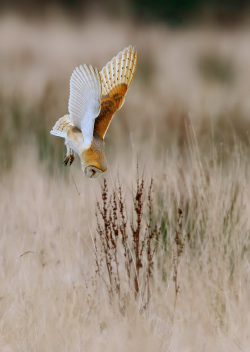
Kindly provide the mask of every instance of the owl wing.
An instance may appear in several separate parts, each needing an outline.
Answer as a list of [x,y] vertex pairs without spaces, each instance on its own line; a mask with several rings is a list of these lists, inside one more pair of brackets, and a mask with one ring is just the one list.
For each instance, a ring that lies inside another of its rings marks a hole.
[[67,134],[68,131],[71,126],[73,126],[72,121],[71,123],[70,115],[65,115],[59,119],[54,126],[50,132],[53,135],[61,137],[66,138]]
[[78,127],[82,132],[84,139],[84,144],[88,145],[92,142],[94,123],[95,119],[99,114],[101,106],[101,98],[102,94],[101,81],[100,75],[97,69],[89,65],[84,64],[76,68],[73,72],[70,81],[70,95],[69,99],[68,108],[70,114],[70,118],[74,126]]
[[135,47],[129,46],[121,52],[109,62],[107,64],[100,73],[102,87],[102,91],[101,110],[99,115],[95,121],[94,130],[99,134],[101,138],[104,138],[109,125],[114,114],[117,110],[121,108],[125,100],[125,96],[128,89],[133,79],[135,72],[137,64],[138,56]]

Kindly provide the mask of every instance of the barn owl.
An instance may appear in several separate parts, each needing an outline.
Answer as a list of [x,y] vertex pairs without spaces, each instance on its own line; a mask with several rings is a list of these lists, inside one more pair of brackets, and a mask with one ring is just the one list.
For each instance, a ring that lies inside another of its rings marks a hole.
[[73,71],[70,80],[70,93],[68,105],[69,114],[62,117],[58,120],[50,132],[53,135],[65,138],[65,143],[67,151],[64,161],[64,165],[71,165],[74,160],[75,152],[79,155],[83,172],[88,178],[95,178],[99,176],[107,170],[107,162],[105,154],[105,147],[104,138],[114,113],[121,108],[125,100],[125,96],[134,76],[137,64],[138,57],[135,47],[129,46],[115,56],[100,72],[95,68],[90,65],[85,64],[78,67]]

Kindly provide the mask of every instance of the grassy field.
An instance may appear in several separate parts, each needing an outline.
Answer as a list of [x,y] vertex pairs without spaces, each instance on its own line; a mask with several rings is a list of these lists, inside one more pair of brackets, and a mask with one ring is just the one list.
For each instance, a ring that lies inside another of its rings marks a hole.
[[[249,330],[250,268],[250,184],[249,141],[250,119],[250,60],[249,27],[229,31],[206,28],[191,28],[187,30],[170,30],[161,25],[136,25],[133,21],[109,19],[96,15],[75,24],[62,15],[54,14],[43,20],[26,20],[14,15],[4,15],[0,21],[0,120],[0,281],[0,350],[5,352],[26,351],[48,352],[53,351],[173,351],[248,351],[250,340]],[[94,64],[100,69],[117,53],[130,44],[137,46],[139,56],[138,69],[123,107],[114,118],[106,136],[108,171],[97,180],[84,178],[78,157],[70,168],[62,166],[65,149],[62,139],[51,136],[49,132],[56,120],[67,112],[69,78],[74,68],[84,62]],[[115,223],[106,231],[97,203],[104,208],[102,189],[105,177],[107,183],[107,215],[114,216],[114,201],[119,201],[119,185],[120,181],[131,273],[128,278],[122,240],[122,215],[118,204],[116,252],[111,248],[110,260],[112,269],[111,282],[106,259],[105,234],[114,235]],[[138,290],[135,294],[136,253],[133,231],[138,223],[138,211],[142,213],[138,234],[142,252]],[[148,276],[147,236],[156,225],[159,237],[154,234],[151,239],[151,275]],[[138,188],[142,181],[140,210],[138,210]],[[111,194],[117,197],[108,205]],[[150,194],[151,178],[154,188]]]

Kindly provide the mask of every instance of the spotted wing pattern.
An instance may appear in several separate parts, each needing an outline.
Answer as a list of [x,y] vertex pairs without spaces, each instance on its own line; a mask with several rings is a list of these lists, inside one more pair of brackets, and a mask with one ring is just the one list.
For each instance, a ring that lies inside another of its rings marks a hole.
[[54,126],[50,132],[53,135],[61,137],[66,138],[67,134],[68,131],[71,126],[73,126],[73,123],[71,122],[70,115],[65,115],[59,119]]
[[99,134],[101,138],[104,138],[109,125],[112,118],[115,112],[122,107],[125,99],[125,95],[133,79],[135,72],[137,64],[138,56],[135,47],[130,46],[126,48],[115,57],[104,67],[100,73],[101,80],[102,86],[102,91],[101,110],[99,115],[95,121],[94,130]]

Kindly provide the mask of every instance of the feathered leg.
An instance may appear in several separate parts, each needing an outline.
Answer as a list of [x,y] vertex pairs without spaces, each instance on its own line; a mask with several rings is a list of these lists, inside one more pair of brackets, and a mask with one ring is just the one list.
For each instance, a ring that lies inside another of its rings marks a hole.
[[75,155],[74,151],[70,148],[69,144],[65,141],[65,143],[67,150],[65,158],[64,157],[64,162],[63,162],[65,166],[68,164],[68,161],[70,166],[73,162],[75,157]]
[[69,163],[70,166],[72,164],[75,158],[75,153],[71,148],[70,152],[71,150],[70,154],[70,158]]

